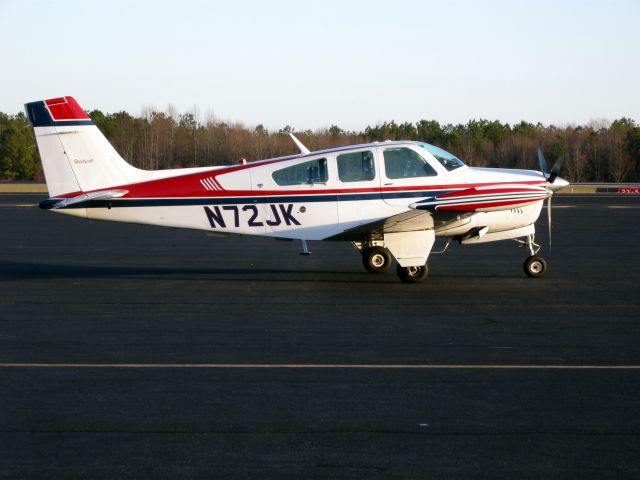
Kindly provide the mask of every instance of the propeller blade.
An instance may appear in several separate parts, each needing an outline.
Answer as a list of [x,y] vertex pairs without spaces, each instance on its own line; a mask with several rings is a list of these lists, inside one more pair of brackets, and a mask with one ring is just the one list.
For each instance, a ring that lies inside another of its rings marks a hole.
[[552,226],[552,204],[551,200],[553,195],[552,194],[548,197],[547,202],[547,206],[548,228],[548,232],[549,250],[551,250]]
[[563,162],[563,157],[559,157],[554,164],[551,169],[549,178],[548,179],[548,183],[553,183],[558,176],[561,167]]
[[549,170],[542,151],[538,146],[537,151],[540,168],[543,174],[547,179],[547,190],[549,191],[549,195],[547,198],[547,208],[548,230],[548,236],[549,248],[551,251],[552,237],[552,197],[554,188],[548,185],[552,184],[557,178],[564,159],[560,156],[553,165],[550,171]]
[[548,173],[549,173],[546,161],[545,160],[544,156],[541,149],[538,146],[537,151],[539,164],[541,169],[542,173],[546,175]]

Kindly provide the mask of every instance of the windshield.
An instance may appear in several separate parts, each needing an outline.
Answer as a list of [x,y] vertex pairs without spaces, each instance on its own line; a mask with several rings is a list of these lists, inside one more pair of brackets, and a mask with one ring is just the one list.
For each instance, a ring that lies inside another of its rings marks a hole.
[[421,147],[428,151],[432,155],[449,171],[462,167],[464,164],[461,160],[452,154],[440,148],[430,144],[424,143],[416,143]]

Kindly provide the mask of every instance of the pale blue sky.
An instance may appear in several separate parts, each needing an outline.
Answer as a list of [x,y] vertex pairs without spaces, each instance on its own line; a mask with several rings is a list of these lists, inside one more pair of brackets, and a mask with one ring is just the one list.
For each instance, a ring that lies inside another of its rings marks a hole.
[[181,112],[197,107],[202,118],[212,112],[217,118],[276,128],[289,124],[297,129],[320,128],[334,124],[356,131],[385,120],[410,121],[433,118],[443,123],[463,123],[472,118],[564,124],[625,116],[640,121],[640,0],[580,1],[482,1],[324,0],[315,2],[238,0],[231,2],[195,1],[0,0],[1,67],[0,72],[0,112],[17,113],[24,102],[64,95],[74,95],[84,108],[112,112],[125,110],[138,115],[146,105],[164,110],[170,102]]

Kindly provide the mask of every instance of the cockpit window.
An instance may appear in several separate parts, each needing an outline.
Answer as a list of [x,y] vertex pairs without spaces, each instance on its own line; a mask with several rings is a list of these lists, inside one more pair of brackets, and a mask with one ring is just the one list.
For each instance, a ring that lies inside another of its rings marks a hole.
[[428,151],[432,155],[449,171],[462,167],[464,164],[460,159],[445,150],[430,144],[424,143],[418,143],[418,145]]
[[281,186],[316,183],[324,183],[328,181],[327,166],[327,162],[325,158],[321,158],[287,167],[276,171],[272,173],[272,177],[277,184]]
[[369,181],[375,179],[375,167],[373,153],[370,151],[361,151],[363,152],[346,153],[337,156],[338,176],[341,182],[346,182]]
[[437,173],[422,156],[415,151],[405,147],[386,148],[383,153],[386,174],[387,178],[392,179],[410,178],[436,176]]

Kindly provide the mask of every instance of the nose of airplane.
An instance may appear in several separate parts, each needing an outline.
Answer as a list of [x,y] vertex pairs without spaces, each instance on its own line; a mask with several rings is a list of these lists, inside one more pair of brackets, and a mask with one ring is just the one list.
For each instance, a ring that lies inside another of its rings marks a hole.
[[551,182],[547,184],[550,189],[555,192],[561,190],[571,184],[566,180],[560,177],[556,177],[553,182]]

